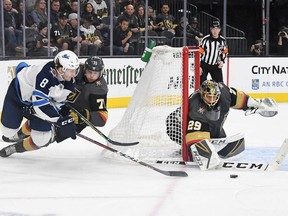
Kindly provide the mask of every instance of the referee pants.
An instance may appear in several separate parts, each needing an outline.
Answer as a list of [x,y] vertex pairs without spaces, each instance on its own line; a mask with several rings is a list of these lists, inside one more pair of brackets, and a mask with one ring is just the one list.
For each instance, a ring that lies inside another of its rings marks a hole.
[[210,65],[204,62],[201,62],[200,66],[202,69],[202,73],[200,77],[200,82],[202,85],[203,81],[207,80],[207,77],[209,73],[212,79],[217,82],[223,82],[223,79],[222,68],[218,68],[218,64],[214,65]]

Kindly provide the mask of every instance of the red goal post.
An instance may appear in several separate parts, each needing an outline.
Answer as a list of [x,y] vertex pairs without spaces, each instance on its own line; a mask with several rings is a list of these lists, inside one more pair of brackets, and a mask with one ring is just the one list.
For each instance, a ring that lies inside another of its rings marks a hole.
[[183,82],[182,80],[183,85],[182,92],[183,90],[183,95],[182,122],[183,126],[182,141],[182,156],[184,161],[188,161],[188,151],[186,143],[186,131],[187,125],[188,107],[189,87],[189,78],[188,80],[189,74],[189,63],[190,53],[194,53],[194,90],[198,90],[200,86],[200,57],[199,48],[197,47],[183,47]]
[[[200,59],[199,50],[195,47],[180,47],[178,48],[166,46],[157,46],[152,49],[152,54],[150,60],[146,65],[128,106],[121,120],[110,132],[108,136],[113,140],[121,142],[130,142],[139,141],[138,145],[126,147],[113,146],[113,147],[137,159],[145,161],[151,161],[159,159],[166,160],[173,160],[177,159],[187,161],[188,159],[188,152],[185,144],[188,110],[188,97],[194,90],[199,88],[200,83]],[[171,120],[167,117],[176,110],[181,117]],[[170,126],[177,128],[173,133],[167,133]]]

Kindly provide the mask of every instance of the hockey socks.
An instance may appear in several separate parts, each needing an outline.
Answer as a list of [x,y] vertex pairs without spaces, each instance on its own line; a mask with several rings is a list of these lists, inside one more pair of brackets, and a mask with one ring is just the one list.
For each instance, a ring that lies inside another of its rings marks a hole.
[[39,149],[39,147],[35,145],[31,137],[28,137],[16,143],[8,146],[0,150],[0,156],[3,157],[7,157],[15,153],[21,153],[27,151],[31,151]]
[[17,133],[13,137],[9,137],[9,138],[4,136],[3,134],[2,139],[2,140],[6,142],[17,142],[24,139],[29,136],[30,136],[31,132],[31,130],[29,126],[29,121],[27,120],[22,126]]

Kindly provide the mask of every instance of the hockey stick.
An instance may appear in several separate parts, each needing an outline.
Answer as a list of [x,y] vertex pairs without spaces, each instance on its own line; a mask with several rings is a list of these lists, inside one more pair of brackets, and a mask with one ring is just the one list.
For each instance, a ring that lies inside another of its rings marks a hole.
[[123,146],[130,146],[139,144],[139,142],[124,143],[120,142],[119,142],[112,140],[104,134],[98,129],[84,116],[76,109],[68,103],[66,103],[66,106],[72,110],[78,115],[79,115],[82,120],[95,131],[102,137],[107,141],[114,145]]
[[189,175],[184,171],[167,171],[159,169],[151,165],[139,160],[135,158],[110,147],[101,143],[86,136],[78,133],[77,136],[78,136],[99,146],[110,151],[118,154],[121,156],[131,160],[135,162],[151,169],[167,176],[188,177],[187,176]]
[[[247,162],[229,161],[223,161],[222,166],[218,168],[228,169],[239,170],[253,170],[262,171],[266,171],[270,164],[269,163],[265,163]],[[156,163],[159,164],[181,165],[196,166],[198,167],[198,164],[195,162],[176,161],[173,161],[157,160]]]
[[285,158],[288,152],[288,139],[286,138],[283,143],[279,150],[274,159],[270,164],[268,168],[270,168],[267,170],[276,170],[278,169]]
[[[273,171],[277,170],[280,166],[285,158],[288,152],[288,138],[286,138],[280,148],[274,159],[269,163],[246,162],[232,161],[223,161],[221,168],[228,169],[244,170]],[[198,166],[199,165],[195,162],[175,161],[161,160],[157,160],[156,163],[161,164],[182,165]]]

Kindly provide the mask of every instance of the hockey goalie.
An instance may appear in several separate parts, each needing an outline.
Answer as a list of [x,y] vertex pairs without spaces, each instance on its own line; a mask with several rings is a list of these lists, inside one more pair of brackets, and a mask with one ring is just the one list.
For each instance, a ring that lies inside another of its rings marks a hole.
[[[271,98],[255,99],[241,91],[232,87],[229,87],[222,83],[217,83],[212,80],[206,80],[201,84],[200,89],[189,96],[188,105],[188,120],[186,134],[186,147],[188,150],[189,161],[195,161],[199,166],[201,170],[215,169],[222,166],[221,158],[227,158],[241,153],[245,148],[244,137],[236,142],[225,143],[220,148],[212,143],[213,138],[222,138],[227,137],[223,126],[228,115],[230,108],[244,110],[246,115],[257,113],[265,117],[274,117],[278,112],[277,103]],[[180,109],[177,109],[168,116],[166,120],[167,133],[171,140],[175,141],[175,134],[179,133],[181,127],[180,123],[181,119]]]

